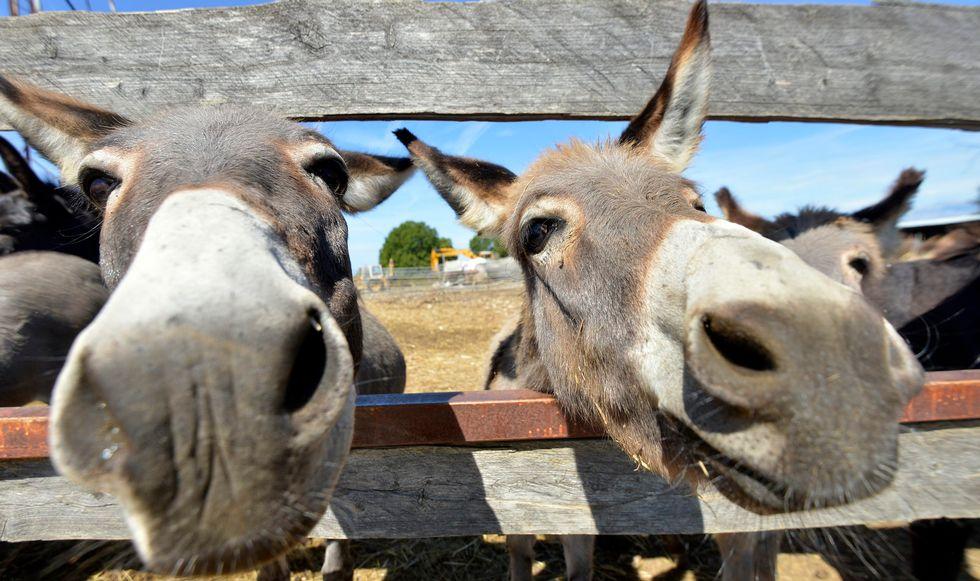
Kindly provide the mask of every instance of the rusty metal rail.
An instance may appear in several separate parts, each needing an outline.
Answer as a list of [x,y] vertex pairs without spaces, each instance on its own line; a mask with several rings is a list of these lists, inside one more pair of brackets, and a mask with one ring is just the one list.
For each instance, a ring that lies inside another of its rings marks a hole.
[[[526,390],[504,391],[454,392],[362,396],[358,398],[353,446],[357,448],[422,445],[462,445],[480,443],[598,437],[603,435],[601,428],[569,420],[561,412],[552,396]],[[928,373],[926,387],[907,407],[901,421],[911,423],[980,419],[980,370]],[[48,408],[38,407],[0,408],[0,460],[33,459],[47,457]]]

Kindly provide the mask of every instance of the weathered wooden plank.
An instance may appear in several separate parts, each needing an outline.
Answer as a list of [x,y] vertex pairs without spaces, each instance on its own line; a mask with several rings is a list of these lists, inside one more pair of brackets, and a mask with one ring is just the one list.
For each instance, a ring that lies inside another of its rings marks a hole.
[[[683,0],[510,0],[472,3],[424,3],[418,0],[287,0],[255,7],[134,14],[52,13],[0,20],[0,69],[131,115],[141,115],[162,105],[237,102],[272,108],[292,117],[308,119],[389,117],[513,119],[546,118],[623,119],[637,112],[660,82],[680,35],[690,2]],[[972,128],[980,127],[980,7],[903,4],[878,6],[711,4],[711,27],[716,70],[710,113],[716,119],[765,120],[789,119],[932,125]]]
[[[586,425],[566,418],[552,396],[526,390],[428,393],[358,396],[355,417],[354,448],[423,445],[461,445],[479,443],[597,437],[603,434],[601,427]],[[912,423],[980,419],[980,370],[928,373],[926,387],[909,403],[901,422]],[[42,459],[48,455],[47,440],[48,419],[46,407],[0,408],[0,460]]]
[[[900,437],[901,467],[894,485],[880,495],[846,507],[781,515],[761,516],[742,509],[709,488],[696,496],[682,486],[672,488],[661,479],[639,470],[608,440],[589,440],[517,444],[507,447],[409,447],[353,451],[329,512],[311,534],[330,538],[398,538],[508,533],[597,533],[620,534],[722,532],[828,526],[941,517],[980,517],[980,484],[975,476],[980,470],[980,424],[975,422],[961,427],[903,433]],[[55,474],[44,460],[0,463],[0,541],[94,538],[126,538],[128,534],[118,509],[111,497],[85,493]]]

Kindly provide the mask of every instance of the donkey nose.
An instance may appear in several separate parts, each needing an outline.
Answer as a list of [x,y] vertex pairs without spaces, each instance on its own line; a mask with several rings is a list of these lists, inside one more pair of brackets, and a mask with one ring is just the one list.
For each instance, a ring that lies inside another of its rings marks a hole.
[[773,332],[773,327],[781,324],[776,316],[763,306],[750,303],[734,303],[706,309],[691,316],[687,340],[687,360],[690,370],[710,394],[732,406],[749,410],[763,408],[778,396],[777,390],[781,389],[786,383],[782,377],[785,371],[779,363],[786,358],[785,347],[775,340],[781,333]]
[[[185,454],[198,454],[200,442],[184,438],[189,433],[211,440],[219,447],[230,443],[229,434],[252,422],[258,430],[267,421],[288,426],[293,416],[302,416],[330,372],[324,326],[328,323],[324,305],[302,304],[281,305],[275,314],[240,307],[222,317],[187,317],[164,310],[157,316],[142,314],[125,321],[113,316],[118,309],[111,308],[77,339],[58,383],[57,430],[59,455],[72,470],[104,482],[106,478],[121,479],[132,494],[150,499],[165,491],[171,495]],[[264,319],[264,329],[248,329],[250,320]],[[127,462],[139,467],[138,474],[127,474]],[[223,309],[210,304],[212,314]],[[121,483],[107,483],[112,490]]]
[[753,331],[749,325],[735,317],[709,313],[701,316],[701,325],[703,333],[714,350],[725,363],[739,370],[757,371],[761,372],[774,370],[776,366],[771,350],[766,347],[758,334]]

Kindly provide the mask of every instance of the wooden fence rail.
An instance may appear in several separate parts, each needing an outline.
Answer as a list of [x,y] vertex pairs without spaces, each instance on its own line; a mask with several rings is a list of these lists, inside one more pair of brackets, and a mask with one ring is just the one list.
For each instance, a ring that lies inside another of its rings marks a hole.
[[[328,513],[311,534],[337,538],[389,538],[473,535],[491,532],[518,533],[619,534],[721,532],[799,528],[942,517],[980,517],[980,372],[929,373],[929,386],[908,406],[903,422],[913,423],[900,437],[900,468],[895,482],[886,492],[843,508],[764,516],[744,510],[709,487],[695,494],[641,470],[593,428],[567,423],[550,397],[524,391],[360,397],[356,419],[355,445]],[[111,539],[129,536],[119,509],[112,497],[84,492],[56,474],[45,458],[0,461],[0,541],[90,538]],[[42,441],[47,419],[42,407],[0,411],[0,449],[7,458],[38,458],[44,451],[24,441]]]
[[[132,14],[52,13],[0,19],[0,70],[131,115],[179,104],[242,102],[270,108],[299,119],[400,117],[404,118],[526,119],[555,118],[624,119],[638,111],[660,82],[681,33],[688,0],[511,0],[469,3],[425,3],[418,0],[289,0],[253,7]],[[709,113],[714,119],[835,121],[929,125],[978,129],[980,120],[980,7],[904,3],[882,6],[712,4],[710,21],[716,71]]]

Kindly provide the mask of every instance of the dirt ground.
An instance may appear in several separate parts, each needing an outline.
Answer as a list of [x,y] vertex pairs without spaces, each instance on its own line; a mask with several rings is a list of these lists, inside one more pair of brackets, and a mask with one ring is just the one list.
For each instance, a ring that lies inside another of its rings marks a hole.
[[[449,289],[368,294],[364,299],[368,307],[389,328],[407,356],[409,392],[482,389],[488,346],[500,327],[520,307],[520,289],[514,285],[481,290]],[[777,573],[780,580],[911,579],[906,557],[911,553],[908,527],[872,529],[856,527],[792,533],[777,561]],[[354,578],[359,581],[506,579],[507,557],[502,535],[412,540],[365,540],[352,542],[352,553],[357,567]],[[687,581],[716,579],[721,560],[713,541],[701,536],[666,537],[599,537],[596,556],[596,581],[635,580]],[[0,544],[0,579],[89,579],[101,581],[157,581],[171,578],[141,573],[128,543],[48,543]],[[321,541],[312,541],[305,547],[293,551],[288,557],[293,580],[315,580],[324,554]],[[536,579],[561,579],[564,571],[560,544],[551,538],[537,544]],[[980,579],[980,524],[976,525],[967,555],[967,563],[959,580]],[[255,580],[255,572],[225,577],[231,581]]]
[[491,340],[506,321],[520,310],[521,287],[513,283],[490,289],[454,288],[409,292],[386,292],[365,294],[364,300],[369,310],[378,317],[393,334],[406,356],[408,392],[443,391],[464,391],[482,389]]
[[[777,562],[777,579],[791,581],[814,580],[912,580],[904,556],[910,551],[907,527],[876,529],[852,527],[841,529],[793,532]],[[503,535],[410,540],[365,540],[352,542],[352,552],[356,565],[354,581],[425,580],[506,580],[507,559]],[[707,581],[716,579],[722,561],[712,540],[699,536],[641,537],[599,537],[595,559],[595,581]],[[7,580],[47,579],[105,581],[168,581],[174,578],[138,572],[138,565],[127,543],[62,543],[0,544],[0,578]],[[316,581],[323,557],[322,541],[312,540],[304,547],[290,552],[288,560],[292,581]],[[560,545],[555,539],[542,539],[536,546],[535,579],[562,580],[564,567]],[[980,580],[980,536],[975,532],[968,550],[968,561],[958,581]],[[230,581],[256,581],[256,572],[228,576],[200,578]]]

